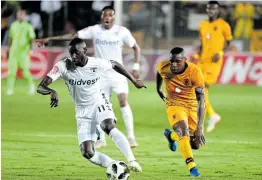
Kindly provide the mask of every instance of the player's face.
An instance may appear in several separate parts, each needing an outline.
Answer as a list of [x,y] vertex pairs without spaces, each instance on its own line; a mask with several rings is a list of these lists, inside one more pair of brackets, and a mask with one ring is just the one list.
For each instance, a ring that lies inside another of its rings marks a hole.
[[102,25],[103,23],[104,27],[108,29],[111,28],[114,22],[115,17],[115,13],[114,11],[110,9],[107,9],[103,11],[101,17]]
[[17,18],[19,21],[23,21],[26,15],[26,14],[25,10],[19,10],[17,13]]
[[216,4],[207,4],[207,9],[206,10],[209,17],[212,18],[217,16],[219,12],[219,6]]
[[81,44],[77,44],[74,46],[69,46],[69,53],[73,62],[74,62],[76,66],[78,66],[82,65],[85,59],[86,55],[87,48],[86,47],[85,43],[79,43]]
[[170,59],[171,67],[171,71],[174,73],[179,73],[183,71],[184,70],[186,57],[185,57],[183,52],[181,53],[176,55],[172,55],[172,58]]

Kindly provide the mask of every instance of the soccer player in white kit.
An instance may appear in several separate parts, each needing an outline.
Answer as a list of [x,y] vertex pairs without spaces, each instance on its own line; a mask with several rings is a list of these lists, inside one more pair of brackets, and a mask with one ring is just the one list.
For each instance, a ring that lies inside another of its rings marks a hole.
[[51,107],[58,107],[58,95],[56,91],[47,86],[60,78],[64,80],[70,94],[75,104],[76,117],[77,123],[78,141],[82,155],[91,162],[97,165],[107,168],[114,160],[102,153],[95,151],[95,143],[97,139],[96,126],[100,125],[102,130],[109,135],[115,144],[127,159],[129,163],[130,170],[139,171],[143,171],[136,160],[126,138],[115,126],[114,120],[115,116],[107,99],[104,95],[99,83],[101,75],[107,71],[113,69],[117,72],[120,73],[126,77],[138,88],[146,87],[141,80],[135,80],[130,73],[127,72],[122,65],[115,61],[111,60],[105,60],[98,58],[90,57],[86,56],[87,47],[83,40],[79,38],[74,38],[69,45],[69,53],[71,58],[67,58],[56,63],[52,69],[41,82],[38,87],[37,92],[43,95],[51,95]]
[[[133,69],[132,74],[137,80],[139,77],[139,68],[140,52],[140,48],[137,44],[136,41],[127,28],[114,24],[115,10],[111,6],[107,6],[102,9],[101,20],[102,24],[99,24],[85,28],[77,32],[77,34],[67,34],[65,35],[34,40],[38,42],[40,46],[52,40],[70,40],[74,38],[78,37],[82,39],[92,39],[93,41],[95,53],[95,57],[101,58],[107,60],[113,59],[123,65],[122,56],[122,50],[125,43],[129,47],[134,49],[135,56]],[[101,76],[101,84],[102,88],[105,93],[107,98],[110,99],[110,95],[112,90],[117,96],[120,104],[122,114],[125,124],[127,132],[129,143],[132,149],[138,145],[135,139],[134,130],[133,115],[130,107],[127,100],[128,94],[128,83],[126,78],[113,70],[109,70],[109,71]],[[104,133],[100,130],[100,139],[97,143],[97,147],[102,147],[106,146],[106,143]]]

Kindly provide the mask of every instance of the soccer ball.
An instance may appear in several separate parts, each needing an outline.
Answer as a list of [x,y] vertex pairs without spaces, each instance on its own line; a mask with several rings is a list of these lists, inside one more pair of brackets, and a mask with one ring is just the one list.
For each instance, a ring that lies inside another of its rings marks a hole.
[[111,163],[108,167],[106,172],[108,180],[128,180],[129,176],[130,176],[130,172],[127,166],[124,162],[120,161],[115,161]]

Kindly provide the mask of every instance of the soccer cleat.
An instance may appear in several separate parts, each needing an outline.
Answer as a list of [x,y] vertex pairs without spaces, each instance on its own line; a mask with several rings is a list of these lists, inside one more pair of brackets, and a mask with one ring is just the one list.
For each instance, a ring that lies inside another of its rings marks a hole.
[[194,168],[190,169],[190,176],[195,177],[200,177],[200,174],[197,168],[198,167],[192,167]]
[[135,160],[131,161],[130,161],[128,165],[129,170],[131,171],[138,172],[142,172],[142,169],[138,162]]
[[131,148],[136,148],[138,145],[135,139],[133,138],[129,138],[128,141]]
[[100,140],[102,139],[98,140],[97,139],[96,146],[97,149],[105,147],[107,145],[105,140]]
[[7,94],[9,96],[14,94],[14,91],[12,89],[8,89],[6,92],[6,96]]
[[177,146],[176,142],[171,139],[171,135],[172,131],[168,129],[165,129],[164,132],[164,134],[166,138],[167,139],[169,144],[168,145],[171,151],[176,151]]
[[205,131],[209,132],[213,131],[215,129],[215,125],[221,120],[221,118],[218,114],[214,114],[208,121],[208,123],[207,130]]
[[35,88],[34,84],[31,84],[29,88],[28,95],[34,95],[35,93]]

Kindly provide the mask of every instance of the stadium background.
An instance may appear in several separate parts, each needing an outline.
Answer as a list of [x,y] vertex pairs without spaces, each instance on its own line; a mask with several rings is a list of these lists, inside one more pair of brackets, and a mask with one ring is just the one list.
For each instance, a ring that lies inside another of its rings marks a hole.
[[[141,48],[141,75],[148,85],[148,90],[137,91],[130,84],[130,103],[134,112],[136,133],[140,146],[134,151],[145,171],[141,174],[134,174],[131,179],[187,179],[187,172],[179,153],[174,154],[168,150],[165,140],[162,134],[163,128],[168,127],[163,105],[155,92],[154,80],[156,63],[168,57],[169,50],[174,46],[183,46],[190,58],[199,43],[197,29],[200,21],[206,18],[205,7],[206,1],[140,1],[109,1],[105,2],[99,1],[58,1],[43,5],[43,1],[1,1],[1,45],[2,109],[2,179],[105,179],[105,171],[86,162],[81,156],[77,146],[73,104],[61,81],[54,85],[60,95],[61,102],[59,109],[49,109],[48,104],[48,97],[42,97],[38,95],[30,96],[26,95],[25,81],[21,80],[16,83],[15,95],[11,96],[4,95],[7,72],[6,46],[8,38],[8,28],[15,19],[15,12],[18,7],[25,7],[29,13],[27,18],[34,26],[38,38],[63,34],[76,31],[99,22],[100,11],[105,5],[112,4],[116,10],[116,23],[121,24],[130,29]],[[206,134],[208,146],[195,153],[203,179],[262,179],[262,151],[261,129],[262,85],[262,8],[261,2],[249,2],[255,7],[254,28],[250,39],[238,38],[232,42],[231,51],[225,54],[225,62],[217,85],[211,89],[211,100],[215,108],[222,116],[222,121],[212,133]],[[31,52],[31,71],[37,83],[50,69],[55,63],[67,55],[67,42],[51,42],[47,48],[39,49],[34,45]],[[221,15],[231,26],[233,33],[236,27],[236,19],[234,19],[234,9],[241,2],[237,1],[221,1]],[[114,158],[124,160],[111,142],[107,147],[101,150]],[[132,65],[133,52],[129,49],[124,49],[124,64],[131,69]],[[115,97],[113,95],[112,100],[116,114],[119,120],[118,127],[125,132],[124,127]],[[87,41],[90,55],[93,53],[91,41]],[[22,74],[18,71],[17,78],[21,78]]]

